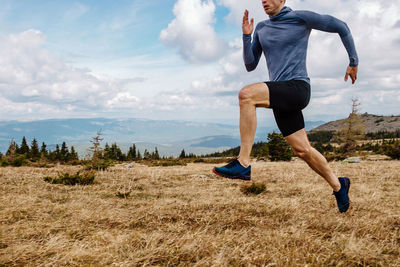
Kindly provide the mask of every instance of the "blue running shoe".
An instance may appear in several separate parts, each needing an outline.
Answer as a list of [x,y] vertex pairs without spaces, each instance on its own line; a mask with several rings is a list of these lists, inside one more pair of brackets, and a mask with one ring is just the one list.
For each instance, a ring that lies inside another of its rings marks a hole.
[[341,213],[343,213],[347,211],[350,205],[350,200],[348,194],[350,187],[350,179],[346,177],[339,177],[339,181],[341,185],[340,191],[336,192],[334,190],[333,194],[335,195],[337,203],[338,208]]
[[249,181],[251,180],[251,166],[246,167],[248,168],[243,167],[237,159],[235,159],[235,160],[224,166],[220,167],[214,167],[213,170],[214,173],[225,178],[233,179],[237,179]]

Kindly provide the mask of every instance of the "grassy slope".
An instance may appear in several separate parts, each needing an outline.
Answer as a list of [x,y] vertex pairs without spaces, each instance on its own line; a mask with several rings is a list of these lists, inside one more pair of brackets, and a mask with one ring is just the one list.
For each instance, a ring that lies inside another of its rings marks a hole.
[[[20,168],[0,168],[0,266],[17,265],[52,265],[56,266],[73,265],[171,265],[247,265],[302,266],[306,264],[322,266],[344,266],[371,265],[400,266],[400,161],[383,161],[379,162],[365,162],[355,165],[331,163],[337,174],[352,176],[351,198],[353,202],[352,208],[348,214],[339,214],[330,188],[302,162],[280,163],[253,163],[253,179],[266,183],[267,191],[257,196],[245,196],[239,189],[244,182],[225,180],[211,175],[211,164],[191,164],[185,167],[148,167],[136,165],[130,169],[120,166],[98,174],[97,184],[89,186],[73,186],[53,185],[43,182],[43,177],[64,170],[77,170],[73,167],[58,167],[50,169]],[[116,193],[132,191],[128,198],[117,198]]]

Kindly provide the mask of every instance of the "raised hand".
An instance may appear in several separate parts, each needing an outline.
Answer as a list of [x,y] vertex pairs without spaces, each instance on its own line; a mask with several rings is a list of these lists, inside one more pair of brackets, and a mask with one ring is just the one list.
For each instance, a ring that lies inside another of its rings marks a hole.
[[346,72],[345,79],[344,77],[345,82],[347,82],[349,75],[352,81],[352,84],[354,84],[357,78],[358,66],[348,66]]
[[243,34],[252,34],[254,27],[254,19],[252,18],[249,24],[249,19],[248,17],[249,13],[247,9],[246,9],[244,13],[242,27]]

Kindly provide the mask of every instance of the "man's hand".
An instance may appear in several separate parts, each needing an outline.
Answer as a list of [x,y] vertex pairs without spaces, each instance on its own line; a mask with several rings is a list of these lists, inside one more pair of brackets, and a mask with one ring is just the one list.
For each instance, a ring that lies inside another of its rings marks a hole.
[[345,82],[347,82],[349,75],[352,81],[352,84],[354,84],[357,78],[358,66],[348,66],[346,72],[345,79],[344,77]]
[[247,9],[246,9],[244,13],[242,27],[243,34],[252,34],[254,27],[254,20],[252,17],[250,24],[249,22],[248,15],[249,13]]

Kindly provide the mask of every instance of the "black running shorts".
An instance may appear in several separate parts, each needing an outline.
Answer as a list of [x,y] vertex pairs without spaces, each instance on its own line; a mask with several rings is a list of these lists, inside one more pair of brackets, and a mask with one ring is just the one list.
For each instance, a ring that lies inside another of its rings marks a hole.
[[301,80],[291,80],[289,81],[265,82],[269,88],[270,100],[270,107],[273,111],[277,125],[283,136],[288,136],[305,127],[302,111],[309,103],[311,94],[309,82]]

